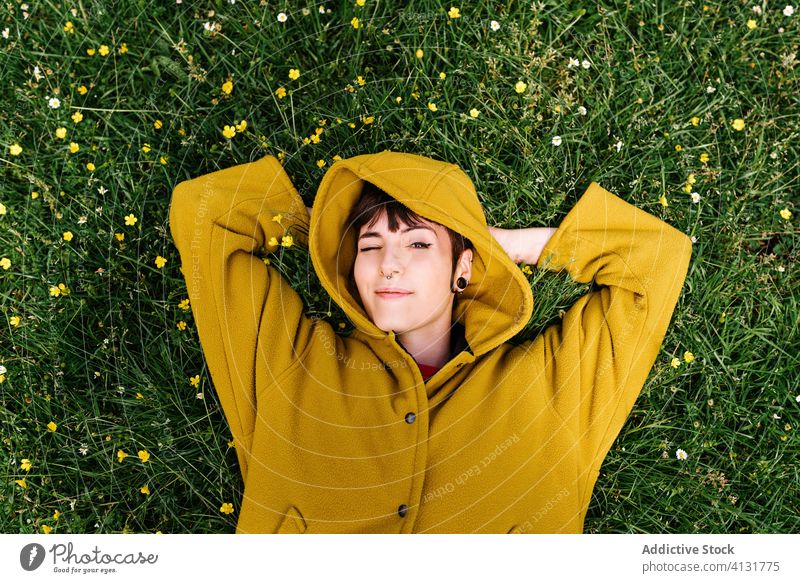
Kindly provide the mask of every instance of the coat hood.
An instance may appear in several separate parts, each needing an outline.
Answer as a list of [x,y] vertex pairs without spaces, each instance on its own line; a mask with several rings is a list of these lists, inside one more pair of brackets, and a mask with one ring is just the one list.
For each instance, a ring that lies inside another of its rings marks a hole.
[[471,278],[467,287],[455,300],[453,321],[463,323],[465,338],[474,356],[490,351],[519,332],[528,322],[532,312],[533,298],[529,283],[489,231],[485,216],[472,181],[459,166],[419,155],[386,150],[379,153],[361,155],[335,162],[323,177],[313,204],[309,234],[309,250],[313,265],[324,288],[360,331],[369,337],[380,341],[393,332],[381,331],[370,319],[360,302],[357,290],[350,288],[349,275],[356,253],[356,233],[345,223],[366,182],[370,182],[419,215],[449,228],[471,240],[474,246]]

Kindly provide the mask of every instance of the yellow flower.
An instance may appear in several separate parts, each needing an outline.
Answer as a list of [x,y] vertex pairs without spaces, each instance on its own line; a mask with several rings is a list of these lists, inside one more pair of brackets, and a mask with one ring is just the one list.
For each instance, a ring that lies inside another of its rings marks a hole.
[[518,81],[515,85],[515,91],[519,94],[520,94],[524,93],[527,88],[527,84],[526,83],[522,81]]
[[220,508],[220,512],[227,514],[229,514],[233,513],[234,509],[232,503],[226,502],[222,504]]
[[151,150],[149,143],[144,143],[141,149],[143,153],[149,153]]
[[673,357],[671,361],[671,366],[674,368],[678,368],[679,364],[680,366],[680,361],[677,357]]
[[700,118],[696,116],[691,117],[691,121],[692,125],[696,126],[699,124],[700,120]]
[[20,324],[20,317],[18,316],[11,316],[9,319],[10,324],[15,328],[19,326]]
[[27,472],[32,468],[32,465],[29,459],[25,458],[24,457],[21,461],[20,465],[21,469]]
[[145,495],[149,495],[150,494],[150,490],[148,485],[144,485],[144,486],[140,488],[140,492]]
[[20,487],[24,489],[27,488],[26,479],[24,478],[20,480],[15,480],[15,481]]
[[283,215],[280,213],[272,217],[272,221],[276,222],[280,222],[283,218]]
[[10,155],[15,156],[16,156],[20,155],[23,150],[22,147],[18,144],[16,143],[9,146],[9,151]]
[[695,359],[694,354],[688,351],[685,351],[683,356],[686,363],[691,362]]
[[665,207],[668,207],[668,202],[666,197],[663,193],[659,199],[660,204]]
[[45,534],[51,534],[52,530],[53,530],[52,527],[49,526],[45,524],[41,526],[42,532]]
[[167,259],[159,255],[155,258],[154,262],[158,269],[161,269],[166,264],[167,260]]
[[247,123],[244,119],[238,124],[236,124],[236,129],[239,133],[244,132],[247,127]]
[[439,73],[439,77],[442,81],[443,80],[446,78],[446,72],[443,71]]
[[0,216],[4,215],[7,213],[7,209],[5,205],[1,203],[0,204]]
[[477,118],[479,115],[479,110],[475,108],[472,108],[469,113],[472,118]]
[[91,162],[90,162],[86,164],[86,168],[91,172],[92,172],[96,169],[95,165]]
[[107,56],[109,53],[109,48],[107,45],[103,44],[102,46],[101,44],[98,51],[101,56]]
[[785,208],[780,211],[780,216],[785,220],[789,220],[792,216],[792,212],[787,209],[789,208]]
[[57,428],[57,424],[54,422],[52,421],[47,424],[48,431],[55,432]]
[[74,236],[72,232],[70,231],[65,231],[63,234],[63,239],[68,242],[70,242],[73,238]]
[[4,270],[8,270],[11,266],[12,265],[11,261],[7,257],[3,257],[0,261],[0,265]]
[[459,8],[453,7],[451,6],[448,12],[448,16],[452,19],[458,18],[461,16]]
[[67,21],[62,29],[66,32],[74,34],[74,26],[72,22],[71,21]]
[[74,123],[78,123],[82,121],[83,119],[83,115],[80,111],[76,111],[71,117]]
[[742,131],[745,127],[745,123],[743,119],[737,118],[732,123],[733,128],[738,131]]
[[189,378],[189,380],[190,384],[196,388],[200,385],[199,384],[200,379],[199,375],[193,375],[195,376]]
[[749,29],[751,30],[756,28],[757,26],[756,20],[752,19],[749,19],[746,24]]
[[316,165],[320,168],[324,167],[326,165],[326,161],[323,159],[319,159],[318,161],[317,159]]
[[81,95],[85,95],[88,91],[88,89],[83,85],[81,85],[77,90]]
[[96,50],[94,48],[90,48],[86,50],[87,55],[92,56],[96,53]]
[[60,291],[58,287],[56,286],[50,286],[49,291],[50,295],[54,297],[58,297],[60,295]]
[[53,515],[53,518],[54,520],[58,520],[62,514],[61,511],[57,510],[56,510]]
[[427,106],[429,110],[433,111],[431,112],[436,112],[438,109],[435,103],[429,102]]
[[365,4],[365,0],[356,0],[356,4],[361,7],[363,7]]
[[117,453],[117,459],[120,464],[129,454],[125,453],[123,450],[119,449]]
[[183,299],[178,305],[179,308],[184,310],[185,311],[189,311],[190,301],[189,299]]
[[120,44],[119,52],[120,54],[124,54],[128,52],[128,49],[126,43],[124,43],[124,42]]
[[283,99],[286,95],[286,90],[284,87],[280,87],[275,91],[276,95],[279,99]]
[[277,238],[273,236],[273,237],[270,238],[267,243],[268,246],[277,246],[278,244]]
[[675,150],[678,152],[680,152],[682,150],[682,146],[680,144],[676,144],[675,146]]
[[221,88],[222,92],[226,94],[230,94],[232,91],[233,87],[233,83],[230,81],[226,81],[222,86]]
[[140,460],[144,463],[148,461],[150,457],[150,454],[145,450],[140,450],[137,452]]
[[168,156],[160,156],[159,160],[162,165],[166,165],[168,161]]
[[135,225],[138,219],[136,217],[133,213],[130,214],[125,216],[125,223],[127,226],[131,226]]
[[177,326],[178,329],[183,331],[184,330],[186,329],[187,325],[185,321],[179,321],[176,326]]
[[683,189],[687,194],[692,192],[692,185],[689,183],[687,183],[684,187]]
[[64,283],[59,283],[58,286],[60,293],[65,296],[70,294],[69,293],[69,288],[66,287]]
[[55,133],[56,137],[60,139],[64,139],[66,136],[67,131],[65,127],[61,127],[56,129]]
[[417,49],[415,53],[416,58],[421,59],[422,59],[424,55],[424,51],[420,48],[421,49]]
[[702,153],[699,158],[702,163],[704,163],[708,162],[709,158],[709,154],[705,153]]
[[363,76],[359,75],[358,77],[357,75],[357,82],[360,86],[364,86],[366,82]]
[[351,20],[351,24],[355,30],[359,28],[359,20],[357,17],[353,17]]
[[69,147],[70,154],[71,153],[75,153],[79,151],[80,147],[78,143],[74,142],[70,142]]
[[235,128],[231,126],[227,125],[225,125],[223,131],[223,136],[229,139],[235,136],[236,132]]
[[[366,125],[372,124],[374,121],[374,116],[362,116],[361,118],[362,122]],[[355,127],[354,125],[350,127]]]
[[153,124],[155,128],[156,129],[160,129],[163,127],[163,123],[160,119],[156,119]]
[[286,235],[284,236],[283,236],[281,241],[281,245],[288,248],[292,246],[293,242],[293,237],[290,235]]
[[299,69],[293,68],[291,68],[288,75],[290,79],[295,80],[299,78],[300,74],[300,73]]
[[727,313],[723,312],[720,317],[719,320],[720,323],[724,322],[726,319],[726,314]]
[[125,236],[124,233],[115,233],[115,236],[118,241],[123,241]]
[[696,178],[694,173],[690,173],[687,178],[688,185],[689,184],[695,184],[696,182]]

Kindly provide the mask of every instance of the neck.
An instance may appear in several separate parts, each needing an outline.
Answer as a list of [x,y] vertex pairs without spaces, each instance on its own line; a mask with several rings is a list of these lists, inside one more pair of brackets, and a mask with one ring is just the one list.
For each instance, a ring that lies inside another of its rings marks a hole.
[[448,319],[437,322],[433,322],[424,328],[411,331],[398,336],[398,341],[413,358],[418,363],[439,367],[443,366],[449,359],[450,353],[451,323]]

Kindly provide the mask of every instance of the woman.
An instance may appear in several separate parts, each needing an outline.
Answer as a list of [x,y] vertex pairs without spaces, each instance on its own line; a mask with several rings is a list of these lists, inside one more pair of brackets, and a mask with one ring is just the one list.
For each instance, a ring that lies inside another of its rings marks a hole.
[[[602,460],[621,429],[653,365],[682,288],[691,254],[689,237],[592,182],[556,229],[490,230],[471,180],[456,164],[389,150],[336,161],[323,178],[310,214],[280,163],[272,155],[180,183],[173,193],[170,221],[206,361],[232,432],[245,486],[236,533],[580,533]],[[321,283],[356,327],[350,335],[336,333],[326,320],[305,317],[302,300],[275,269],[253,254],[263,246],[272,252],[285,235],[307,247]],[[578,299],[557,324],[516,347],[507,342],[527,325],[534,305],[530,285],[514,261],[522,260],[552,271],[566,270],[577,283],[595,282],[599,288]]]

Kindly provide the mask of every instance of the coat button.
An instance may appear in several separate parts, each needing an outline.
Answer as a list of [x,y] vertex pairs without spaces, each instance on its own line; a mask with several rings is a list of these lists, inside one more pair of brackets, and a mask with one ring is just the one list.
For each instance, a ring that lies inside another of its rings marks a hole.
[[401,504],[398,508],[398,513],[400,517],[405,517],[407,513],[409,507],[405,504]]
[[463,365],[463,363],[458,363],[456,366],[456,368],[461,368]]
[[416,417],[415,413],[411,412],[410,412],[405,415],[405,421],[410,424],[414,422],[416,418]]

